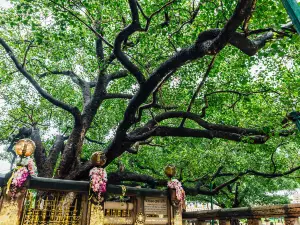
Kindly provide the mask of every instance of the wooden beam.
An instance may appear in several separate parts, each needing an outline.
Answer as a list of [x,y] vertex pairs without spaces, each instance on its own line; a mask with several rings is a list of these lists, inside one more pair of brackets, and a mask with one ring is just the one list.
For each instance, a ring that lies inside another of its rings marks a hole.
[[[81,192],[88,193],[90,184],[88,181],[81,181],[69,180],[57,179],[37,177],[32,177],[26,185],[28,189],[49,190],[56,191],[60,191]],[[126,187],[126,196],[144,196],[163,197],[168,196],[167,190],[162,190],[164,191],[154,189],[138,188],[130,187]],[[117,185],[113,185],[107,184],[107,193],[111,194],[122,195],[122,190],[121,186]],[[5,175],[0,175],[0,187],[5,186],[11,174],[7,174]]]
[[232,217],[237,218],[257,218],[280,217],[298,217],[300,214],[300,204],[288,204],[284,205],[265,206],[257,207],[247,207],[227,209],[207,210],[203,211],[189,212],[183,212],[183,219],[195,219],[204,220],[219,219],[224,220],[232,218]]

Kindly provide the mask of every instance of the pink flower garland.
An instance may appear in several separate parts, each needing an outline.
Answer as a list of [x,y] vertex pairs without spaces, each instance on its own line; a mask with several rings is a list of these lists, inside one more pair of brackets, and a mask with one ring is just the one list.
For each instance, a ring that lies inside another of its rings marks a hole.
[[12,179],[11,186],[10,190],[12,198],[14,198],[15,197],[17,193],[17,189],[23,186],[23,185],[27,179],[28,175],[29,177],[29,172],[27,168],[26,167],[22,167],[17,170],[17,171],[13,173]]
[[180,183],[177,179],[172,179],[170,182],[169,180],[167,186],[172,189],[175,189],[176,191],[176,195],[177,199],[182,203],[180,204],[183,204],[185,199],[185,192],[183,188],[182,187],[181,181]]
[[16,195],[19,187],[20,189],[26,181],[29,175],[31,176],[35,176],[34,165],[34,163],[32,159],[30,158],[28,161],[28,162],[27,166],[19,167],[17,167],[15,172],[12,174],[11,181],[11,187],[9,187],[9,192],[10,190],[11,194],[12,199],[17,196]]
[[33,159],[30,158],[28,161],[28,165],[27,165],[29,172],[31,176],[35,176],[34,163]]
[[107,178],[107,174],[105,170],[106,169],[94,167],[95,168],[91,169],[89,175],[90,175],[91,183],[91,187],[94,193],[98,194],[97,195],[98,200],[101,201],[101,194],[105,192],[106,192]]

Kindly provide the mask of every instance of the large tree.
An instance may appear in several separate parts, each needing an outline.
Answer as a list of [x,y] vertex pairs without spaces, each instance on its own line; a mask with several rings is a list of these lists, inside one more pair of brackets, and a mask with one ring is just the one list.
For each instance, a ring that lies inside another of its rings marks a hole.
[[[93,0],[11,0],[12,7],[1,11],[0,45],[1,97],[3,101],[1,120],[1,138],[5,144],[8,136],[13,134],[9,151],[18,138],[29,137],[36,142],[35,158],[39,176],[67,179],[86,179],[93,164],[88,160],[93,151],[102,149],[107,157],[107,164],[113,169],[119,160],[119,172],[112,173],[110,177],[113,182],[130,181],[141,181],[154,185],[165,185],[165,181],[161,180],[163,165],[172,162],[178,166],[181,180],[186,181],[186,190],[191,194],[214,194],[246,175],[254,175],[267,178],[288,175],[299,169],[297,147],[299,142],[293,122],[299,114],[290,112],[298,110],[299,79],[299,38],[291,24],[286,25],[288,17],[281,3],[270,0],[241,0],[237,1],[217,0],[204,1],[188,0],[181,1]],[[200,189],[204,181],[212,182],[217,178],[219,183],[212,191]],[[286,151],[279,147],[284,141],[290,146]],[[147,175],[136,174],[132,170],[146,171]],[[197,182],[196,189],[190,184]]]

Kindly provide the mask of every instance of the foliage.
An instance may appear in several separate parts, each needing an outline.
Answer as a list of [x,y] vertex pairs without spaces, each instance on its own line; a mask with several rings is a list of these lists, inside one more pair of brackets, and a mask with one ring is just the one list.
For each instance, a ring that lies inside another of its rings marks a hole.
[[[129,171],[149,175],[157,179],[164,179],[163,168],[169,163],[175,164],[178,170],[177,177],[181,179],[185,187],[193,187],[197,180],[199,187],[209,190],[209,184],[217,170],[222,167],[222,173],[234,173],[229,178],[225,176],[218,177],[213,181],[216,187],[238,174],[250,170],[271,174],[283,172],[299,165],[299,138],[294,125],[290,120],[283,128],[282,121],[291,111],[299,111],[300,80],[298,75],[300,71],[300,37],[280,27],[288,22],[288,17],[280,1],[259,0],[249,23],[249,31],[271,27],[275,34],[255,55],[250,57],[235,46],[227,44],[216,56],[214,64],[192,107],[191,112],[201,115],[207,99],[207,107],[204,119],[212,124],[233,126],[256,130],[264,134],[259,136],[269,137],[257,146],[251,136],[241,135],[241,140],[235,142],[228,138],[203,138],[156,135],[145,141],[131,143],[128,149],[138,150],[138,154],[132,154],[112,144],[122,144],[117,134],[122,120],[126,120],[126,110],[130,101],[128,97],[105,99],[96,110],[96,114],[86,132],[82,148],[79,152],[81,162],[88,161],[92,153],[100,149],[106,152],[118,152],[117,156],[112,158],[107,170],[113,172],[117,170],[119,161]],[[115,60],[106,68],[105,60],[100,60],[96,53],[96,44],[100,34],[111,44],[115,43],[116,38],[123,29],[131,23],[132,17],[128,3],[133,1],[105,0],[54,0],[11,0],[13,7],[1,10],[0,27],[0,37],[8,43],[15,55],[40,86],[55,98],[82,111],[87,106],[78,79],[93,83],[103,75],[125,70],[120,60]],[[166,7],[161,7],[169,2],[160,0],[143,0],[138,1],[145,15],[150,15],[159,9],[163,9],[153,17],[147,32],[135,32],[122,43],[122,50],[131,62],[135,64],[146,79],[150,78],[157,69],[178,51],[191,46],[197,39],[200,33],[213,28],[222,29],[232,16],[238,1],[221,0],[203,1],[170,1]],[[74,120],[73,115],[43,98],[26,78],[17,70],[4,49],[0,47],[0,95],[2,112],[0,116],[0,139],[2,144],[10,144],[12,134],[16,134],[21,127],[34,127],[39,129],[46,156],[50,153],[57,135],[69,136],[74,128]],[[153,117],[168,111],[186,111],[195,90],[204,77],[213,56],[208,55],[183,65],[157,90],[159,108],[144,109],[140,122],[126,130],[127,134],[146,125]],[[262,195],[273,190],[294,188],[296,184],[280,178],[274,180],[243,176],[240,182],[241,193],[246,193],[241,205],[261,204],[258,199],[268,202],[274,201]],[[137,95],[139,90],[143,88],[132,74],[111,81],[107,87],[107,93],[120,93],[130,95]],[[179,127],[183,117],[169,119],[159,122],[160,126]],[[185,128],[205,130],[192,120],[187,119],[184,124]],[[221,193],[215,200],[232,207],[232,201]],[[107,45],[102,42],[105,59],[111,55],[114,51]],[[139,10],[139,19],[142,27],[147,26],[147,21]],[[56,73],[54,71],[73,71],[77,76]],[[152,99],[150,94],[143,103],[151,103]],[[266,33],[265,32],[248,37],[254,39]],[[290,131],[289,135],[281,135],[283,130]],[[240,33],[244,32],[241,25],[236,29]],[[96,95],[95,88],[91,88],[92,95]],[[88,141],[88,138],[104,144]],[[296,172],[289,176],[298,176]],[[171,110],[163,109],[171,106]],[[59,168],[59,162],[54,163]]]

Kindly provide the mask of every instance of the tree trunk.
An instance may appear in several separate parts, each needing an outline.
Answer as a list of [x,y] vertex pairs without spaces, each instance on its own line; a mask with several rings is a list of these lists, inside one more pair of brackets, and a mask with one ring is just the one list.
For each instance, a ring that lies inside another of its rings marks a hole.
[[65,147],[63,153],[58,170],[57,171],[55,177],[58,178],[65,178],[71,171],[76,169],[77,165],[81,162],[79,162],[79,158],[84,140],[87,129],[85,129],[82,125],[80,126],[74,127],[69,137]]

